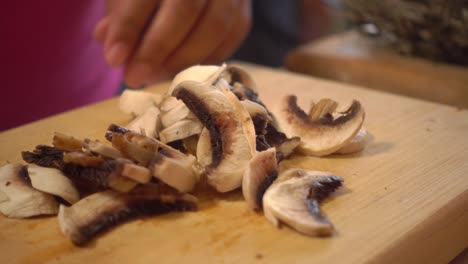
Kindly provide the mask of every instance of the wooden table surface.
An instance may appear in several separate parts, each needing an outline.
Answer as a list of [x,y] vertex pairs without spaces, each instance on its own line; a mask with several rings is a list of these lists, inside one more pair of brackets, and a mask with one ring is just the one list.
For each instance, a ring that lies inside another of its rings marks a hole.
[[[0,263],[258,263],[446,263],[464,249],[468,243],[468,111],[422,101],[260,67],[245,65],[258,83],[260,95],[268,106],[273,110],[283,95],[292,93],[298,95],[301,103],[307,106],[312,99],[330,97],[346,103],[355,98],[362,102],[366,110],[365,127],[374,135],[374,140],[362,153],[351,155],[337,155],[323,158],[305,157],[286,161],[282,166],[330,171],[345,178],[346,188],[324,203],[323,209],[337,228],[337,233],[331,238],[318,238],[303,236],[287,228],[276,229],[261,215],[249,211],[239,191],[213,197],[201,197],[201,211],[194,213],[172,214],[131,221],[106,233],[84,248],[75,247],[60,234],[56,217],[21,220],[0,217]],[[125,124],[129,117],[119,112],[116,98],[0,133],[0,163],[21,161],[19,151],[31,149],[37,144],[50,143],[54,130],[80,137],[102,138],[109,123]],[[149,89],[153,91],[161,91],[168,86],[165,84]]]
[[356,32],[350,31],[329,36],[324,38],[304,45],[290,52],[286,61],[286,67],[291,70],[333,80],[346,82],[371,88],[445,104],[468,108],[468,67],[458,66],[432,62],[428,60],[401,55],[378,44],[373,40],[362,36]]

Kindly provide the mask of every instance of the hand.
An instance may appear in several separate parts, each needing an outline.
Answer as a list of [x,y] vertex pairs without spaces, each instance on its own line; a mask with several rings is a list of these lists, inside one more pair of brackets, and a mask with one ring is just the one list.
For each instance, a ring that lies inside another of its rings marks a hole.
[[127,84],[134,87],[170,76],[191,65],[202,63],[218,63],[230,56],[241,43],[250,29],[251,21],[251,0],[107,0],[108,9],[107,14],[97,25],[95,29],[95,38],[103,44],[107,63],[114,67],[125,66],[125,80]]

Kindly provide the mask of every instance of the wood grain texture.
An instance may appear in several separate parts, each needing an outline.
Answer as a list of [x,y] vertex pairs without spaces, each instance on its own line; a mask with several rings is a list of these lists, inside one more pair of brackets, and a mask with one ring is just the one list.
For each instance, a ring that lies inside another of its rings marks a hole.
[[[329,97],[345,103],[354,98],[359,99],[365,107],[367,115],[365,125],[375,138],[362,153],[351,155],[336,155],[323,158],[303,157],[284,162],[281,168],[296,167],[329,171],[345,178],[346,187],[324,203],[323,209],[338,230],[332,238],[316,238],[303,236],[287,228],[276,229],[261,215],[249,211],[239,191],[217,196],[201,196],[201,211],[194,213],[172,214],[132,221],[122,225],[101,236],[85,248],[76,248],[61,235],[55,217],[23,220],[0,218],[0,263],[269,263],[446,263],[468,246],[468,111],[355,87],[253,66],[246,66],[258,83],[260,94],[268,106],[274,110],[283,95],[291,93],[298,95],[302,104],[307,106],[311,99]],[[118,111],[117,100],[113,99],[11,130],[0,134],[0,161],[20,161],[20,150],[30,149],[38,143],[50,143],[54,130],[80,137],[102,138],[107,125],[112,122],[123,124],[130,118]],[[150,88],[161,91],[168,85]]]
[[289,53],[286,60],[286,67],[293,71],[309,74],[315,76],[364,86],[375,89],[460,107],[468,108],[468,68],[464,67],[432,62],[428,60],[405,56],[381,47],[373,41],[363,37],[352,31],[334,35],[309,43],[294,50]]

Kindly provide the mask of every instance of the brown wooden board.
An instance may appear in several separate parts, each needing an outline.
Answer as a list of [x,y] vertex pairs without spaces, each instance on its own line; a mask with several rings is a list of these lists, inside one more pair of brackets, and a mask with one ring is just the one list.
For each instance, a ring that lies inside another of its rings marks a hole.
[[[261,97],[272,110],[285,94],[295,93],[305,107],[311,100],[327,97],[346,103],[355,98],[362,102],[366,110],[365,126],[375,138],[362,153],[351,155],[335,155],[323,158],[305,157],[284,162],[283,167],[300,167],[332,172],[344,178],[346,187],[323,204],[323,210],[334,224],[337,231],[333,237],[325,238],[307,237],[284,227],[277,230],[260,214],[249,211],[239,191],[221,195],[201,198],[201,209],[194,213],[177,213],[135,220],[117,227],[99,237],[84,248],[75,247],[61,235],[56,217],[48,217],[22,220],[0,217],[0,263],[259,263],[446,263],[464,249],[468,244],[468,111],[441,105],[298,75],[281,71],[245,65],[258,84]],[[117,99],[113,99],[0,133],[0,163],[20,161],[20,151],[32,149],[36,144],[50,144],[54,130],[83,138],[102,138],[109,123],[125,124],[130,117],[119,112]],[[162,91],[168,84],[150,88],[151,91]]]

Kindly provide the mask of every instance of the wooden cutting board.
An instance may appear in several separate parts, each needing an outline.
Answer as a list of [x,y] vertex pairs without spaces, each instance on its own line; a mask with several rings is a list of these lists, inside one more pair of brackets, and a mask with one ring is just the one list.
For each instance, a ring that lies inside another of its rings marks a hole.
[[[299,167],[328,171],[344,177],[346,188],[324,203],[323,209],[335,225],[337,233],[331,238],[318,238],[303,236],[287,228],[276,229],[262,215],[249,211],[239,191],[213,197],[202,197],[200,212],[180,213],[135,220],[122,225],[104,234],[84,248],[75,247],[61,235],[55,217],[19,220],[0,217],[0,263],[446,263],[464,249],[468,243],[468,111],[441,105],[312,78],[275,70],[245,65],[258,83],[261,97],[270,108],[274,108],[285,94],[297,94],[304,105],[308,105],[312,99],[330,97],[345,103],[356,97],[364,104],[367,114],[365,126],[374,136],[372,143],[361,153],[353,155],[336,155],[324,158],[299,158],[284,162],[283,167]],[[53,132],[58,131],[83,138],[102,138],[109,123],[125,124],[130,118],[119,112],[116,98],[11,130],[0,134],[0,163],[20,161],[19,151],[32,149],[36,144],[50,144]],[[168,86],[164,84],[150,89],[152,91],[161,91]]]

